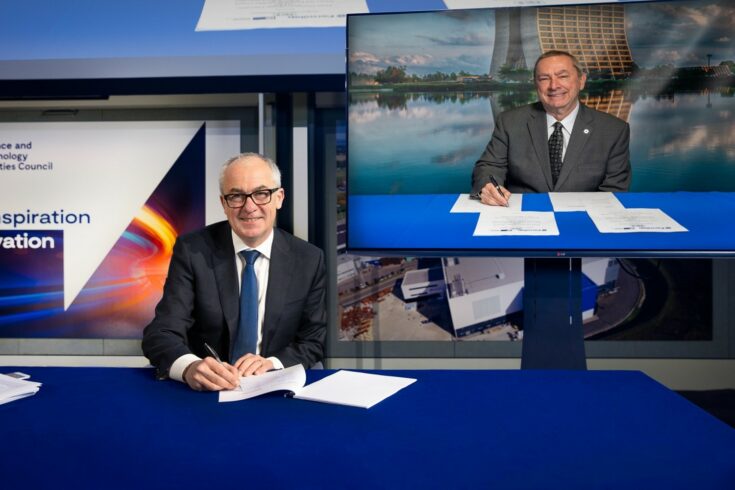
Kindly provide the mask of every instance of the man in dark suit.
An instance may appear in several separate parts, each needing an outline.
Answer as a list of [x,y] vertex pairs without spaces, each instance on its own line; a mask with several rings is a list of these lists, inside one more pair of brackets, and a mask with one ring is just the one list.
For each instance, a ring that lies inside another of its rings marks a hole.
[[[179,238],[175,244],[162,299],[157,307],[153,321],[145,328],[142,346],[145,355],[158,370],[160,376],[184,381],[195,390],[213,390],[230,389],[238,386],[240,376],[258,375],[270,370],[301,364],[307,368],[322,360],[326,333],[325,290],[325,265],[322,251],[310,244],[274,227],[277,210],[281,208],[285,195],[280,183],[280,170],[271,160],[252,152],[234,157],[224,164],[220,178],[220,201],[228,219]],[[248,313],[242,311],[240,290],[253,292],[250,313],[257,309],[248,343],[242,344],[238,335],[246,329],[241,322]],[[244,274],[248,267],[252,283]],[[218,353],[222,363],[214,358]]]
[[[472,177],[472,191],[483,203],[491,205],[506,205],[511,193],[581,192],[590,191],[627,191],[631,180],[631,170],[629,158],[629,127],[627,123],[613,116],[587,107],[579,102],[579,92],[584,88],[586,76],[576,58],[567,52],[554,50],[545,53],[538,59],[534,68],[534,79],[539,99],[537,103],[504,112],[497,117],[492,137],[480,159],[476,162]],[[550,154],[550,147],[559,149],[557,155]],[[492,181],[494,177],[500,193]],[[557,160],[556,169],[552,160]]]

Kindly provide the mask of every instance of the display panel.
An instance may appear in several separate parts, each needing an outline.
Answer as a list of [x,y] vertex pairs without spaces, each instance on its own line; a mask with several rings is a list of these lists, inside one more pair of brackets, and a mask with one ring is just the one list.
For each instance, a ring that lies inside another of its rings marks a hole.
[[[414,343],[445,342],[466,348],[476,355],[486,355],[490,352],[476,351],[484,341],[511,343],[523,339],[524,259],[507,257],[379,257],[347,253],[345,240],[346,134],[344,122],[335,125],[337,195],[336,279],[338,328],[333,352],[342,352],[346,345],[382,342],[379,352],[389,344],[404,343],[402,356],[427,356]],[[647,341],[647,355],[676,352],[675,341],[712,341],[716,330],[721,337],[722,324],[715,328],[713,311],[720,311],[723,304],[717,291],[724,286],[723,260],[717,267],[719,275],[713,273],[713,261],[706,259],[609,258],[593,257],[582,259],[582,297],[581,304],[584,339],[595,341]],[[592,348],[606,355],[613,351],[619,356],[621,351]],[[507,354],[507,351],[496,351],[493,355]]]
[[[731,135],[735,127],[733,99],[735,48],[730,34],[735,13],[727,1],[704,1],[483,9],[462,11],[348,16],[348,121],[347,249],[367,253],[538,255],[596,256],[601,255],[730,255],[734,249],[728,216],[733,205],[735,148]],[[579,57],[590,75],[581,102],[629,122],[631,131],[630,151],[633,174],[632,192],[615,195],[617,203],[627,210],[657,208],[687,231],[637,229],[634,233],[605,233],[589,211],[561,212],[547,195],[523,195],[522,211],[552,212],[559,235],[533,236],[503,236],[491,227],[480,229],[482,212],[453,212],[461,193],[469,193],[472,168],[490,138],[497,114],[537,100],[530,73],[537,56],[546,49],[567,49]],[[678,211],[668,204],[690,203]]]
[[0,99],[49,98],[103,98],[110,95],[176,93],[208,93],[300,91],[340,91],[344,89],[345,16],[347,12],[379,12],[446,8],[440,0],[412,0],[395,4],[381,0],[327,0],[319,2],[288,2],[216,0],[101,1],[97,2],[34,0],[3,2],[2,12],[5,22],[0,34]]
[[338,47],[343,37],[344,27],[255,29],[244,27],[219,28],[199,25],[206,2],[199,0],[163,0],[155,2],[58,2],[39,0],[31,2],[8,2],[3,9],[5,18],[10,20],[0,34],[0,57],[1,79],[81,79],[306,74],[341,73],[343,66]]
[[0,225],[0,338],[94,338],[139,339],[143,328],[153,317],[154,309],[161,296],[174,242],[178,236],[224,218],[218,199],[218,176],[223,161],[240,151],[240,125],[238,121],[180,121],[69,122],[49,123],[2,123],[3,148],[0,152],[0,193],[3,197]]

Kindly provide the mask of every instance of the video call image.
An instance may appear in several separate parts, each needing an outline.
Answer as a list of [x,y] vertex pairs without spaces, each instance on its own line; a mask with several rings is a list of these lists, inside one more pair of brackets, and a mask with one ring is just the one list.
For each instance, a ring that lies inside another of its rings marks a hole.
[[[349,195],[454,194],[469,192],[471,169],[490,139],[497,113],[537,101],[532,75],[533,62],[544,51],[562,48],[578,56],[589,76],[580,102],[629,122],[631,133],[632,192],[735,191],[735,90],[733,83],[735,68],[735,7],[725,1],[698,1],[508,8],[349,17],[348,30],[348,128],[346,136],[349,167],[337,188],[348,188]],[[493,258],[421,259],[348,256],[339,260],[341,340],[516,340],[522,337],[523,259]],[[712,264],[711,260],[584,259],[583,308],[585,336],[589,339],[711,340],[712,290]],[[461,313],[473,304],[483,321],[468,323]],[[662,295],[650,293],[665,284]]]

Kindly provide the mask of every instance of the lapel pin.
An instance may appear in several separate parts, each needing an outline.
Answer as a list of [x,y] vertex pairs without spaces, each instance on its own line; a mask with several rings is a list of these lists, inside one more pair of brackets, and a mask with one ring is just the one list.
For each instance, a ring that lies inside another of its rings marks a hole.
[[589,134],[590,131],[588,131],[590,130],[585,128],[583,131],[584,134]]

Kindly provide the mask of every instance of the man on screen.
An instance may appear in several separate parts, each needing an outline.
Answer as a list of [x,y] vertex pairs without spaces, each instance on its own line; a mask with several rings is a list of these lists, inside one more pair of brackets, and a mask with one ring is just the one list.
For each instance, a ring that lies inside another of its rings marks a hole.
[[631,170],[629,158],[629,124],[615,117],[584,106],[579,100],[579,92],[585,87],[586,77],[576,57],[564,51],[552,50],[540,56],[534,67],[534,79],[539,102],[504,112],[497,117],[491,139],[474,168],[472,178],[472,191],[484,204],[505,206],[512,192],[527,193],[605,191],[627,191],[631,180]]
[[270,370],[301,364],[308,369],[323,358],[326,328],[324,255],[318,248],[274,227],[277,210],[281,208],[285,196],[278,167],[269,159],[254,153],[246,153],[232,158],[224,164],[220,176],[220,200],[227,219],[190,234],[179,237],[175,244],[162,299],[156,308],[155,319],[145,328],[142,345],[144,354],[158,370],[159,375],[186,382],[192,389],[213,391],[236,388],[241,376],[258,375]]

